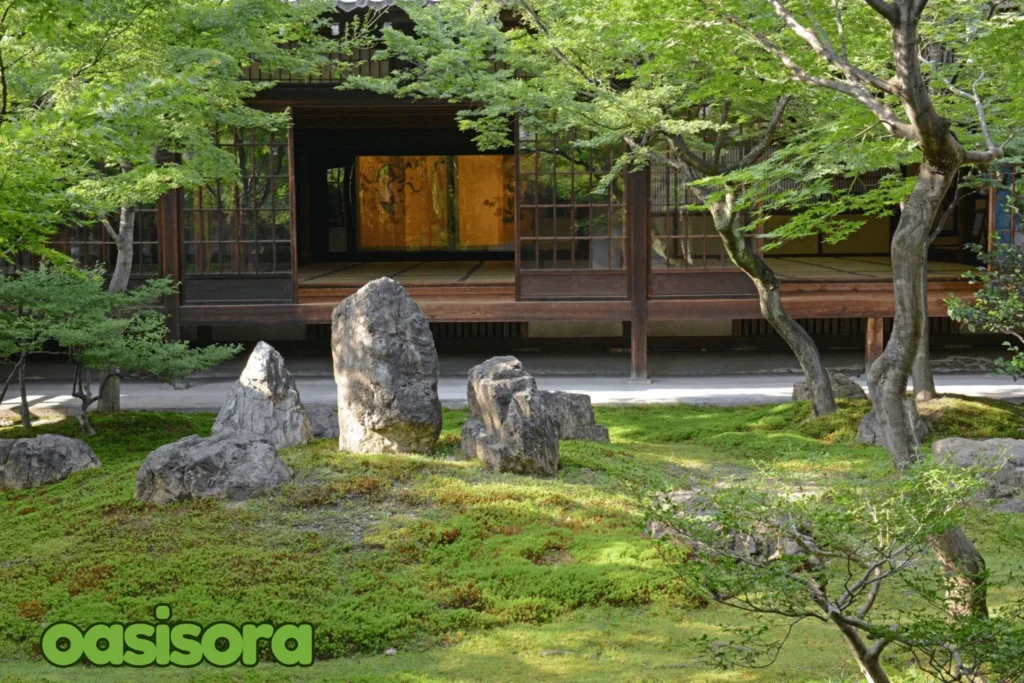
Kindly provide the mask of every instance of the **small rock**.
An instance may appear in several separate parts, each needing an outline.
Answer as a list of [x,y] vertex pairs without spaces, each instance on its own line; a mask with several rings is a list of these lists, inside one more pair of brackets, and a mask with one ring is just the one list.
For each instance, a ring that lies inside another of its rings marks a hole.
[[310,406],[305,408],[311,424],[313,439],[337,439],[339,436],[339,430],[338,411],[336,407],[324,406]]
[[339,448],[344,451],[367,453],[426,452],[436,444],[442,425],[441,403],[437,392],[439,362],[429,324],[419,307],[400,285],[390,278],[381,278],[367,284],[336,307],[332,315],[332,349],[335,379],[338,389]]
[[138,472],[135,500],[159,504],[209,497],[243,500],[269,491],[292,479],[292,472],[279,457],[276,449],[271,442],[251,433],[242,432],[222,434],[205,438],[194,435],[161,447],[149,454]]
[[538,388],[533,377],[526,373],[520,361],[512,356],[494,357],[470,369],[467,394],[470,413],[462,429],[462,450],[466,457],[479,459],[493,471],[539,476],[554,476],[558,470],[559,444],[554,421],[546,406],[543,394]]
[[384,651],[385,655],[389,656],[393,656],[397,655],[397,649],[393,648],[389,648]]
[[294,380],[286,368],[283,357],[271,346],[262,341],[257,344],[237,382],[233,385],[212,429],[213,435],[241,432],[249,432],[266,439],[279,448],[307,443],[313,436],[309,418],[301,402]]
[[958,437],[952,437],[936,441],[932,446],[932,451],[938,462],[959,467],[969,467],[978,466],[994,470],[987,477],[984,498],[1001,501],[1000,511],[1024,512],[1024,501],[1021,496],[1024,489],[1024,440],[1002,438],[983,440],[975,440]]
[[45,434],[33,438],[11,439],[0,439],[0,489],[26,489],[59,482],[75,471],[102,466],[92,450],[84,441],[59,435]]
[[[875,410],[871,410],[864,418],[858,428],[857,438],[860,443],[877,446],[888,447],[886,439]],[[913,425],[916,439],[918,444],[922,443],[929,430],[928,425],[919,414],[913,399],[906,399],[904,404]]]
[[[836,399],[856,400],[869,398],[863,388],[849,377],[841,372],[830,370],[826,370],[831,381],[834,397]],[[811,398],[807,380],[805,379],[794,384],[792,397],[793,401],[805,401]]]
[[591,400],[588,395],[557,391],[558,392],[540,391],[546,410],[550,412],[555,424],[556,437],[560,440],[581,440],[601,442],[610,442],[607,428],[595,422]]

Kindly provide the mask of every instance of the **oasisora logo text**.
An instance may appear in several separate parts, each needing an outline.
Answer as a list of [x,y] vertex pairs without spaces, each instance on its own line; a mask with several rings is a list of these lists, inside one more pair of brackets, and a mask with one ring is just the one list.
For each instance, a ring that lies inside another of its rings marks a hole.
[[45,630],[41,639],[41,648],[44,659],[56,666],[67,667],[84,660],[96,666],[160,666],[193,667],[204,661],[214,666],[225,667],[241,662],[244,666],[255,666],[262,652],[267,653],[282,666],[310,666],[313,661],[313,625],[306,623],[295,624],[247,623],[238,626],[230,623],[220,622],[205,626],[189,622],[171,622],[171,607],[159,604],[154,610],[156,623],[101,623],[90,626],[84,632],[76,625],[66,622],[54,623]]

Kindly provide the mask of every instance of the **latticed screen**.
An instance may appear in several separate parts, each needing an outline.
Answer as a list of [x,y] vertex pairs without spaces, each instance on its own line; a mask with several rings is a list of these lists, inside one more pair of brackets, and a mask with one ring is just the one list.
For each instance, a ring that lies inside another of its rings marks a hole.
[[526,270],[625,270],[625,178],[622,172],[607,180],[619,150],[594,148],[574,136],[561,137],[538,135],[521,130],[517,151],[520,200],[519,225],[520,268]]
[[1024,187],[1020,177],[1019,168],[1007,166],[1003,168],[1002,181],[1006,187],[996,190],[994,241],[1016,245],[1024,245],[1024,226],[1022,222],[1020,213],[1024,202],[1021,191]]
[[[695,208],[702,202],[684,183],[679,171],[665,164],[653,164],[651,170],[651,214],[649,220],[651,233],[650,237],[651,265],[652,269],[701,269],[735,267],[725,250],[708,212]],[[756,235],[750,234],[747,238],[752,247],[756,249]]]
[[[75,259],[80,265],[89,267],[102,263],[106,265],[108,272],[113,269],[117,256],[117,250],[104,227],[99,223],[72,226],[62,229],[51,242],[51,246]],[[160,275],[158,232],[155,205],[144,205],[136,208],[134,231],[133,261],[131,275],[139,277],[156,277]],[[110,216],[110,222],[115,229],[119,230],[120,213]]]
[[206,186],[185,192],[183,202],[185,273],[193,275],[228,273],[291,273],[291,212],[288,170],[288,143],[286,134],[247,130],[221,134],[220,145],[235,155],[240,171],[240,182],[216,181]]

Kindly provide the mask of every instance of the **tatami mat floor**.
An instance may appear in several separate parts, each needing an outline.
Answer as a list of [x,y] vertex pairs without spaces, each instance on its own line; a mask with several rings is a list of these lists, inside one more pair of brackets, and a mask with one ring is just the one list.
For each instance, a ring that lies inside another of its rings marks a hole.
[[[508,261],[432,261],[408,262],[341,263],[308,265],[299,267],[299,285],[305,287],[357,286],[386,275],[403,284],[514,284],[514,262]],[[770,256],[764,260],[782,279],[805,280],[887,279],[892,276],[891,259],[884,256]],[[969,269],[967,265],[953,263],[930,262],[928,268],[930,277],[956,278]]]

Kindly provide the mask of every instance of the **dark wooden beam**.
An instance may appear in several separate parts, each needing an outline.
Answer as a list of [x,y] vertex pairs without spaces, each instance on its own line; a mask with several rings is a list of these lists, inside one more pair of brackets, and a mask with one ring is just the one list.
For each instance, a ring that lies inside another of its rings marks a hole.
[[631,381],[648,382],[648,323],[649,273],[648,220],[649,168],[639,172],[633,172],[627,175],[625,199],[627,210],[627,227],[631,352]]
[[[181,279],[180,248],[181,238],[180,234],[181,190],[174,190],[160,197],[157,203],[157,223],[162,277],[170,277],[175,282],[180,283]],[[181,302],[180,292],[165,298],[165,310],[167,315],[168,335],[171,339],[181,339],[181,318],[180,314]]]

